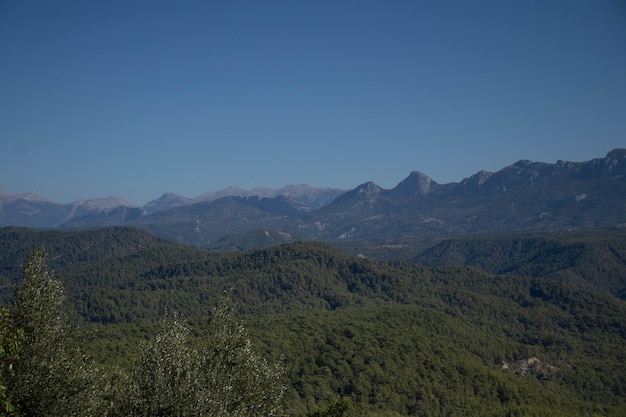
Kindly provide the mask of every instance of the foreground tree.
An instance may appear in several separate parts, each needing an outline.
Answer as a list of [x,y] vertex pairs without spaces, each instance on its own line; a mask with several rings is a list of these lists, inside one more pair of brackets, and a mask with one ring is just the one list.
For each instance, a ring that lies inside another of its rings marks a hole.
[[128,381],[131,394],[127,398],[129,408],[119,410],[121,415],[167,417],[186,417],[206,415],[208,388],[202,385],[201,365],[201,359],[197,352],[188,346],[188,340],[189,328],[175,316],[173,319],[161,321],[161,330],[153,340],[140,344],[140,362]]
[[278,416],[282,414],[282,405],[285,388],[283,382],[284,370],[281,365],[268,363],[253,350],[251,341],[246,330],[236,319],[227,301],[215,310],[212,318],[210,336],[202,351],[203,373],[206,385],[217,388],[210,393],[209,402],[212,415],[245,417],[260,416]]
[[103,415],[104,411],[101,398],[103,375],[72,341],[70,335],[70,328],[63,310],[64,294],[62,283],[56,279],[46,266],[47,252],[42,248],[38,248],[31,254],[26,265],[23,269],[24,281],[14,292],[14,325],[23,332],[23,342],[18,356],[15,361],[14,372],[10,378],[11,392],[22,414],[28,416],[70,416]]
[[63,308],[65,294],[61,284],[46,267],[47,252],[41,247],[32,253],[23,269],[24,282],[15,289],[13,314],[0,309],[0,397],[4,408],[0,415],[11,413],[30,417],[55,416],[193,417],[199,416],[223,417],[282,416],[283,384],[283,369],[262,359],[254,352],[246,331],[236,320],[225,304],[214,312],[211,335],[199,350],[190,347],[189,326],[176,316],[163,320],[161,330],[153,340],[140,344],[139,362],[130,373],[118,368],[105,374],[83,353],[73,335]]
[[23,340],[23,332],[14,326],[12,321],[12,317],[9,309],[2,307],[0,310],[0,415],[10,414],[16,411],[15,402],[7,384],[15,374],[15,364],[18,358],[19,350]]
[[236,321],[229,308],[225,305],[214,311],[211,336],[198,351],[189,346],[189,328],[177,317],[164,320],[159,334],[151,341],[142,344],[140,365],[131,376],[132,395],[126,415],[147,416],[204,416],[227,417],[280,416],[282,412],[284,386],[282,382],[284,373],[282,366],[269,364],[255,353],[244,327]]

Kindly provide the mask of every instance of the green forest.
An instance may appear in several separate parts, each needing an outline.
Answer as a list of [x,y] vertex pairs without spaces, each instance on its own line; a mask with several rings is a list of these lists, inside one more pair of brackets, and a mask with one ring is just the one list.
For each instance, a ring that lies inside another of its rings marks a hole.
[[[363,255],[350,254],[342,248],[319,242],[297,242],[237,253],[211,252],[170,242],[131,228],[107,228],[71,232],[0,228],[0,298],[7,307],[6,318],[15,313],[15,288],[24,285],[24,267],[32,253],[43,246],[47,252],[46,265],[62,286],[65,298],[61,308],[69,330],[68,340],[107,378],[130,374],[146,361],[145,349],[159,350],[156,342],[172,322],[181,324],[176,333],[184,336],[185,353],[206,357],[207,347],[225,338],[216,329],[224,299],[228,300],[230,313],[252,346],[255,360],[278,366],[284,391],[274,390],[281,414],[295,416],[508,416],[626,416],[626,230],[546,234],[503,234],[480,235],[406,247],[396,260],[390,258],[387,245],[378,253],[373,246]],[[11,339],[11,328],[2,334]]]

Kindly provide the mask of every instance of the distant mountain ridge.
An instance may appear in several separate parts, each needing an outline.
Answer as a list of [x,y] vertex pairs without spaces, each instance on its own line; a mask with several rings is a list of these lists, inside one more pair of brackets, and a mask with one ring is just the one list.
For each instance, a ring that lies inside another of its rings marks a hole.
[[340,240],[394,239],[418,236],[438,236],[445,237],[485,232],[579,230],[626,226],[626,149],[613,149],[605,157],[583,162],[558,161],[554,164],[521,160],[494,173],[481,171],[457,183],[439,184],[422,172],[413,171],[393,189],[384,189],[373,182],[366,182],[349,191],[328,188],[320,189],[306,185],[290,185],[279,189],[259,188],[245,190],[234,187],[190,198],[168,193],[142,207],[135,207],[119,197],[81,201],[66,205],[54,204],[34,194],[13,196],[0,192],[0,226],[79,228],[119,225],[129,225],[142,228],[162,237],[201,246],[212,246],[222,239],[264,230],[307,239],[332,241]]
[[252,197],[271,198],[279,196],[286,196],[294,198],[298,200],[312,209],[316,209],[329,204],[338,196],[344,193],[345,190],[330,188],[317,188],[304,183],[297,185],[287,185],[278,189],[274,189],[263,187],[257,187],[250,190],[247,190],[236,187],[229,187],[221,191],[205,193],[191,200],[194,202],[213,201],[225,197]]
[[[61,204],[52,202],[37,193],[31,192],[13,195],[0,189],[0,226],[16,226],[50,228],[61,227],[67,223],[74,227],[79,224],[89,227],[100,226],[104,223],[117,223],[111,219],[117,216],[119,221],[127,221],[126,213],[131,212],[133,216],[149,215],[162,211],[204,202],[214,201],[226,197],[249,197],[272,198],[283,196],[294,198],[311,209],[316,209],[331,203],[336,196],[344,194],[345,190],[330,188],[317,188],[304,183],[300,185],[290,185],[277,189],[259,187],[249,190],[236,187],[229,187],[220,191],[208,192],[193,198],[186,197],[171,193],[166,193],[140,207],[119,196],[113,196],[102,198],[83,199],[67,204]],[[89,219],[93,219],[93,224],[89,224]],[[106,216],[109,221],[103,220]]]

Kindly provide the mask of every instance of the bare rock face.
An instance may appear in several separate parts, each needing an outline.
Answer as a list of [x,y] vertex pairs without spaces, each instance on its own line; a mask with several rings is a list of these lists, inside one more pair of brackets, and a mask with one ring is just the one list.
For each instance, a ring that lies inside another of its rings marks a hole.
[[413,171],[410,175],[396,186],[391,192],[391,195],[412,197],[425,195],[435,190],[439,187],[439,184],[434,181],[428,176],[418,171]]
[[512,362],[503,362],[502,369],[508,370],[521,377],[533,377],[541,381],[550,381],[553,375],[559,372],[559,368],[550,364],[544,363],[536,357],[532,357]]
[[150,214],[160,211],[166,210],[177,207],[191,204],[192,200],[188,198],[171,193],[164,193],[160,198],[151,201],[144,206],[145,211]]
[[337,197],[345,193],[346,190],[331,188],[317,188],[304,183],[297,185],[287,185],[281,188],[274,189],[263,187],[258,187],[248,190],[237,187],[228,187],[220,191],[210,192],[205,193],[197,197],[190,199],[191,203],[217,200],[226,197],[249,197],[272,198],[280,196],[287,196],[298,200],[312,209],[320,208],[329,204]]
[[356,188],[346,193],[335,199],[332,205],[340,205],[342,206],[351,205],[358,207],[365,205],[373,206],[386,191],[373,182],[367,182],[360,185]]

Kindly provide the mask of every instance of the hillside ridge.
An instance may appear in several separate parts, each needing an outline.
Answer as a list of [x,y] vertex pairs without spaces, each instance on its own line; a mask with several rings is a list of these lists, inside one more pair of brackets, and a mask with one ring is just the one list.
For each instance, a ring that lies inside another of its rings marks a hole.
[[262,188],[246,191],[234,187],[217,194],[208,193],[198,200],[167,193],[143,207],[125,205],[110,207],[114,198],[101,200],[109,206],[97,208],[97,200],[77,205],[59,205],[33,197],[29,199],[0,194],[0,226],[18,226],[71,229],[110,226],[132,226],[141,228],[159,236],[203,247],[213,247],[228,236],[233,240],[229,247],[246,246],[237,242],[237,235],[246,236],[252,232],[270,230],[311,240],[334,241],[384,239],[400,239],[412,236],[430,236],[449,237],[489,232],[579,230],[591,230],[626,226],[626,149],[613,149],[604,157],[582,162],[558,161],[554,164],[521,160],[494,173],[481,171],[457,183],[439,184],[423,173],[414,170],[393,189],[384,189],[370,180],[352,190],[318,189],[307,185],[289,186],[276,190]]

